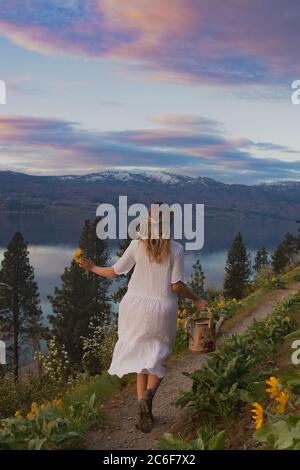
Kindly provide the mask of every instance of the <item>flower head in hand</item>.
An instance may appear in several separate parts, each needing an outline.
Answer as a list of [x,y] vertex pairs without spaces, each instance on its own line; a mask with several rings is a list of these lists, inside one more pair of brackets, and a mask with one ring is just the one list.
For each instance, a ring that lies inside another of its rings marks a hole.
[[75,258],[73,258],[76,264],[81,264],[83,258],[83,254],[81,249],[79,247],[75,252],[74,257]]

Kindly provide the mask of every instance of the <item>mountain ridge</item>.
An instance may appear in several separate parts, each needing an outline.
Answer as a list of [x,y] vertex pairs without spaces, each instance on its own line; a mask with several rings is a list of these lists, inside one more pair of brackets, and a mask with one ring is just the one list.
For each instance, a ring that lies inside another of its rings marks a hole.
[[247,217],[257,215],[280,218],[295,219],[300,217],[300,181],[286,180],[252,185],[223,183],[204,176],[194,177],[161,171],[148,171],[104,170],[104,171],[82,175],[32,175],[10,171],[0,171],[0,211],[17,212],[56,210],[80,210],[95,212],[95,207],[102,202],[117,204],[119,195],[128,195],[128,203],[139,202],[148,203],[158,199],[168,202],[191,203],[205,203],[207,216],[216,217]]
[[201,176],[196,177],[185,175],[181,175],[172,172],[149,170],[145,171],[107,170],[79,175],[72,174],[60,175],[32,175],[27,173],[11,171],[12,170],[0,170],[0,176],[3,174],[18,176],[23,176],[33,178],[48,178],[62,180],[81,180],[93,182],[100,181],[106,179],[117,179],[125,181],[130,179],[143,180],[146,178],[156,180],[166,184],[189,183],[201,182],[204,183],[215,183],[226,186],[240,186],[251,187],[255,186],[259,187],[264,186],[300,186],[300,180],[285,180],[266,182],[251,185],[242,183],[225,183],[209,177]]

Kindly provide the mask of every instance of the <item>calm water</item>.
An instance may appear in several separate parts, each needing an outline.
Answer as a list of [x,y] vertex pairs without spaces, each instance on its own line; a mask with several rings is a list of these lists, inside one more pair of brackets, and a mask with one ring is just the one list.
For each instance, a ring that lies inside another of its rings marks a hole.
[[[60,286],[60,277],[65,267],[71,262],[75,248],[77,247],[83,223],[86,218],[92,218],[92,215],[82,214],[41,214],[37,215],[1,214],[0,233],[0,261],[4,250],[15,231],[21,231],[29,244],[30,258],[35,269],[36,277],[39,286],[43,311],[46,317],[50,312],[51,308],[47,300],[47,295],[52,294],[55,286]],[[258,248],[264,245],[270,252],[279,243],[287,231],[296,233],[297,229],[296,223],[271,219],[247,219],[221,221],[214,219],[205,219],[205,241],[204,248],[198,252],[190,251],[186,252],[186,272],[190,274],[192,266],[196,259],[200,258],[206,277],[207,285],[217,287],[222,285],[224,269],[228,249],[238,229],[242,232],[249,252],[253,256]],[[110,242],[109,248],[113,262],[115,258],[116,243]]]

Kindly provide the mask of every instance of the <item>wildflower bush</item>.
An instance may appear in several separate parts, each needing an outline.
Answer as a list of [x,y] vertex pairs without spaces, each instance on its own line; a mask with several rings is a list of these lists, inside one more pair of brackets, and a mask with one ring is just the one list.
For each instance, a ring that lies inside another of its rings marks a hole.
[[35,376],[30,376],[24,380],[15,382],[13,374],[6,374],[0,381],[0,419],[13,415],[16,409],[20,409],[24,412],[29,409],[31,402],[41,402],[51,400],[63,391],[66,387],[61,384],[55,383],[51,381],[45,376],[38,378]]
[[211,307],[211,310],[213,314],[215,320],[219,319],[221,315],[226,315],[227,318],[231,318],[235,313],[241,309],[244,305],[242,300],[238,300],[234,298],[230,299],[226,299],[223,297],[219,297],[219,298],[215,300]]
[[[54,398],[47,400],[41,398],[25,406],[17,405],[6,419],[0,419],[0,449],[36,449],[76,448],[80,446],[84,432],[95,423],[107,419],[102,407],[103,400],[108,400],[111,396],[122,388],[124,381],[105,372],[99,376],[91,377],[87,374],[78,375],[76,380],[69,384],[64,391],[58,391]],[[24,384],[20,382],[20,388]]]
[[69,443],[82,436],[82,432],[86,429],[87,425],[93,424],[97,419],[97,409],[95,406],[95,395],[92,395],[89,401],[76,402],[64,409],[62,399],[56,399],[51,402],[39,405],[33,401],[30,411],[24,417],[19,409],[15,412],[15,416],[0,420],[0,450],[19,449],[37,450],[42,449],[55,449]]
[[296,386],[300,386],[300,375],[294,371],[289,373],[289,377],[285,379],[287,383],[285,388],[278,377],[271,376],[266,382],[267,385],[266,392],[269,396],[269,401],[265,407],[257,402],[253,403],[252,412],[256,430],[254,438],[265,445],[264,449],[281,450],[285,449],[296,450],[300,450],[300,415],[299,398],[291,390]]
[[273,276],[266,284],[266,287],[272,289],[283,289],[285,288],[287,283],[286,282],[284,279],[277,277]]
[[91,374],[96,374],[107,368],[110,364],[115,344],[118,338],[117,327],[117,319],[98,322],[97,316],[91,319],[89,326],[89,333],[87,337],[82,338],[83,342],[83,363],[84,369],[88,371]]
[[300,303],[300,295],[289,298],[277,306],[267,320],[258,322],[255,320],[244,335],[233,335],[224,341],[223,345],[217,350],[209,355],[207,360],[202,369],[186,375],[190,377],[193,382],[192,389],[184,394],[176,403],[180,406],[191,404],[191,415],[205,414],[206,418],[219,417],[226,421],[234,412],[239,410],[244,402],[251,402],[253,397],[253,385],[257,378],[254,366],[258,359],[275,350],[286,335],[294,329],[295,325],[287,315],[287,310]]

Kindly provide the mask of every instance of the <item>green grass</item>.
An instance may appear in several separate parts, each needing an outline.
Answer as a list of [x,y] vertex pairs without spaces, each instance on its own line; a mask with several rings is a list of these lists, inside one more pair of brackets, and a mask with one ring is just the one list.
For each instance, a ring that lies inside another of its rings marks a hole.
[[63,409],[67,410],[69,406],[75,403],[81,402],[81,403],[89,401],[92,395],[95,395],[95,405],[99,417],[99,421],[104,421],[110,418],[108,417],[104,411],[101,405],[106,401],[119,394],[125,386],[133,382],[135,378],[134,374],[128,374],[126,377],[120,378],[116,376],[111,376],[105,371],[100,375],[93,377],[87,377],[87,383],[82,383],[74,385],[62,398],[63,404]]
[[116,376],[111,376],[105,370],[101,375],[90,378],[88,378],[88,382],[86,383],[75,385],[74,388],[67,392],[63,399],[64,405],[68,406],[75,401],[83,401],[87,400],[94,394],[96,395],[96,399],[100,402],[104,401],[108,399],[114,394],[120,391],[124,384],[124,379],[121,379]]

